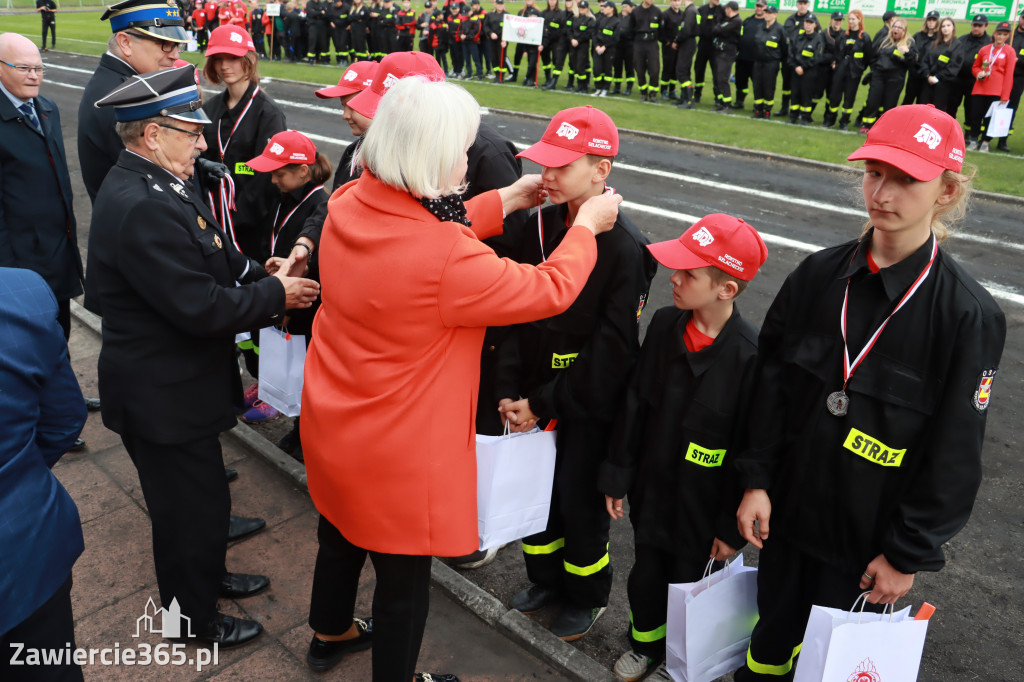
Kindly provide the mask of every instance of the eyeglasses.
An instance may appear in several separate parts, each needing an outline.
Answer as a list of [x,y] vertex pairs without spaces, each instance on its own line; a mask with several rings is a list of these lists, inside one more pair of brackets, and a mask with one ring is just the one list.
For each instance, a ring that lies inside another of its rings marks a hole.
[[43,66],[33,66],[15,65],[2,60],[0,60],[1,63],[23,74],[35,73],[41,76],[45,74],[47,67]]
[[157,124],[161,127],[181,132],[193,138],[193,145],[197,143],[199,139],[203,136],[203,131],[195,132],[173,126],[166,124]]
[[178,42],[162,40],[139,34],[129,33],[130,36],[139,40],[145,40],[150,42],[154,42],[159,44],[162,52],[169,54],[180,48],[181,46]]

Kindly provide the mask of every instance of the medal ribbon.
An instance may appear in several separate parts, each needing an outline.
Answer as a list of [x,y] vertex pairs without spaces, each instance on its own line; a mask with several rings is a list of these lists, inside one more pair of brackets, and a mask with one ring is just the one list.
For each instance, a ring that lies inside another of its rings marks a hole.
[[844,377],[843,392],[851,377],[867,355],[894,314],[900,310],[918,290],[929,274],[937,255],[937,239],[933,234],[933,246],[930,260],[895,308],[872,335],[851,365],[848,348],[847,337],[847,308],[849,292],[849,278],[847,282],[846,291],[844,298],[841,319],[841,327],[844,343]]
[[[223,228],[237,248],[238,244],[233,227],[232,212],[236,210],[235,197],[235,187],[230,170],[220,182],[219,195],[220,200],[216,202],[211,192],[211,204]],[[225,159],[226,153],[234,134],[251,107],[260,90],[257,84],[248,102],[235,122],[226,141],[222,140],[221,126],[219,120],[217,126],[217,139],[221,162]]]
[[276,242],[281,228],[290,220],[292,216],[302,205],[302,204],[316,192],[325,188],[323,183],[310,191],[286,216],[279,225],[277,221],[280,210],[280,204],[275,213],[273,225],[275,226],[272,232],[271,254],[273,255],[276,246]]

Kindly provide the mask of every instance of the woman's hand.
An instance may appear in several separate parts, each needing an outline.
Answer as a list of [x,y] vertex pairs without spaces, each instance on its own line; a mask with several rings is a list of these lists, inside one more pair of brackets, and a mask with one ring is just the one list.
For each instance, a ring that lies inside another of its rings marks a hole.
[[742,537],[748,542],[759,549],[763,549],[763,541],[767,540],[769,535],[769,521],[771,513],[771,501],[765,489],[746,489],[737,513],[738,529]]
[[595,236],[608,231],[613,228],[617,218],[619,205],[623,200],[621,195],[605,193],[590,198],[582,204],[577,213],[573,225],[583,225],[592,231]]
[[803,67],[798,65],[794,68],[794,72],[798,75],[804,75],[804,71]]
[[507,187],[498,190],[502,201],[503,211],[508,215],[520,209],[528,209],[543,204],[547,197],[547,192],[543,190],[543,182],[539,174],[528,174],[523,176],[515,183]]
[[872,590],[866,600],[871,603],[893,604],[908,593],[914,583],[914,574],[905,574],[900,572],[891,565],[882,553],[870,562],[860,578],[860,590]]
[[718,561],[726,561],[736,553],[735,549],[723,541],[716,537],[712,545],[710,557]]
[[612,498],[611,496],[605,495],[606,505],[606,509],[612,519],[617,520],[624,517],[624,513],[621,498]]

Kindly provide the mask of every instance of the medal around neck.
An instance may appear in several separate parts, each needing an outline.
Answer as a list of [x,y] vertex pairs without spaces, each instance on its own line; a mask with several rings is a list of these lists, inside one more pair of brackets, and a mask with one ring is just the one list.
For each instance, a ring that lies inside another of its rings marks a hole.
[[827,398],[826,403],[826,407],[831,414],[838,417],[843,417],[848,413],[849,399],[845,391],[840,391],[832,392]]

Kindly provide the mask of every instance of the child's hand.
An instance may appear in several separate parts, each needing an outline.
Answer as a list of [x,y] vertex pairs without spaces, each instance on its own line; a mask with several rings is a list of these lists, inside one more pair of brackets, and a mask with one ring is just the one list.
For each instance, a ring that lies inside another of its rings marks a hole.
[[723,541],[716,537],[712,545],[710,557],[718,561],[726,561],[736,553],[736,550]]
[[746,489],[737,513],[738,530],[745,540],[759,549],[763,549],[763,541],[768,539],[769,531],[769,520],[771,512],[771,503],[766,491],[762,489]]
[[533,429],[536,425],[538,418],[530,408],[528,399],[522,399],[513,402],[509,399],[503,399],[499,403],[499,411],[502,415],[503,423],[508,422],[511,431],[519,433],[527,432]]
[[624,513],[621,498],[613,498],[605,494],[606,508],[613,521],[624,517]]
[[890,564],[885,555],[881,554],[870,562],[861,577],[859,585],[861,590],[871,590],[871,594],[867,597],[867,601],[871,603],[893,604],[908,593],[914,582],[914,574],[904,574]]

